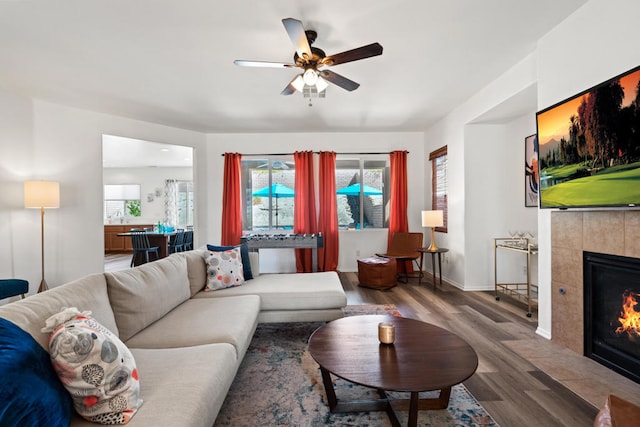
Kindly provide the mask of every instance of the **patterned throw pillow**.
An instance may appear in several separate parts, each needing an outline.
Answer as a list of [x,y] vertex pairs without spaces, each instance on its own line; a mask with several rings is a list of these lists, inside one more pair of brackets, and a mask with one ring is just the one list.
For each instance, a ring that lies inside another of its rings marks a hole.
[[244,242],[237,246],[219,246],[208,244],[206,246],[208,250],[214,252],[218,252],[228,250],[239,247],[241,255],[241,259],[243,266],[243,275],[245,282],[254,278],[250,261],[250,257],[247,243]]
[[207,291],[217,290],[241,285],[244,283],[243,270],[243,266],[239,247],[219,252],[209,251],[206,257],[207,277],[207,282],[204,290]]
[[72,397],[75,410],[84,418],[90,421],[102,424],[127,424],[142,404],[139,394],[139,379],[134,359],[130,351],[119,338],[91,317],[89,312],[80,312],[74,307],[65,309],[47,320],[42,332],[51,332],[49,343],[51,360],[55,370],[64,386]]

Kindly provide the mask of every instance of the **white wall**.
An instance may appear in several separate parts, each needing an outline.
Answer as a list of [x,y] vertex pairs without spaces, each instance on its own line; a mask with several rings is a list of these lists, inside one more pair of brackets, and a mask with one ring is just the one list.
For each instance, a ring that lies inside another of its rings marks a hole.
[[[423,134],[419,132],[408,132],[404,133],[325,133],[281,134],[217,134],[208,136],[209,149],[207,153],[207,163],[210,169],[208,179],[212,182],[223,182],[223,152],[230,151],[251,154],[267,154],[290,153],[303,150],[332,150],[339,153],[388,152],[395,150],[408,150],[408,171],[409,179],[408,188],[409,198],[408,207],[409,227],[410,231],[423,231],[421,225],[421,211],[425,206],[423,197],[425,184]],[[387,242],[387,230],[374,230],[340,231],[340,252],[338,269],[342,271],[357,271],[357,252],[362,257],[385,250]],[[209,194],[207,210],[211,214],[210,221],[212,225],[207,236],[208,242],[219,242],[221,234],[221,210],[219,206],[222,200],[222,185],[213,185]],[[286,271],[291,271],[291,263],[287,262],[288,267],[278,266]],[[279,250],[278,257],[286,256]],[[261,270],[264,262],[261,258]]]
[[[30,277],[38,278],[35,284],[36,290],[39,283],[39,255],[37,264],[33,262],[34,252],[31,247],[40,243],[40,232],[39,211],[23,208],[23,181],[29,177],[28,172],[33,169],[33,104],[30,99],[11,94],[0,92],[0,233],[3,237],[3,245],[0,245],[0,278],[26,277],[29,272]],[[7,298],[0,303],[11,301]]]
[[[532,229],[536,228],[534,211],[524,213],[523,187],[517,184],[523,180],[524,138],[533,133],[532,123],[533,109],[528,117],[521,117],[507,120],[499,125],[477,124],[475,120],[531,87],[536,82],[536,57],[532,53],[429,129],[425,135],[425,154],[447,144],[448,149],[448,233],[436,233],[438,246],[450,248],[443,266],[443,276],[451,283],[465,290],[493,289],[493,238],[501,236],[508,231],[504,219],[507,215],[512,219],[514,227]],[[431,166],[428,157],[425,161],[425,175],[430,180]],[[430,186],[425,185],[425,200],[431,201]]]
[[[538,94],[539,110],[547,107],[585,90],[640,64],[640,50],[637,45],[640,38],[640,27],[637,22],[640,15],[640,3],[636,0],[620,0],[613,2],[605,0],[591,0],[554,29],[538,41]],[[551,256],[550,233],[550,210],[541,210],[538,219],[539,243],[540,301],[538,333],[547,337],[551,337]]]
[[[464,290],[485,290],[494,288],[494,238],[510,236],[508,231],[527,231],[537,235],[537,208],[528,208],[524,206],[524,137],[535,133],[535,117],[533,112],[502,124],[470,124],[465,127],[465,147],[464,151],[466,180],[465,191],[466,268]],[[526,265],[526,257],[500,253],[498,267],[499,278],[503,281],[526,283],[526,276],[522,270]]]
[[[5,91],[0,91],[0,176],[2,199],[0,206],[0,229],[6,237],[6,244],[0,247],[0,277],[19,277],[29,280],[33,294],[40,280],[40,219],[37,211],[23,209],[23,181],[27,179],[47,179],[60,181],[62,207],[46,211],[45,264],[47,282],[53,287],[85,275],[103,271],[102,164],[102,135],[106,134],[194,147],[194,183],[196,195],[196,246],[220,240],[223,158],[220,154],[232,147],[234,151],[249,153],[272,151],[292,152],[297,149],[332,150],[343,152],[409,150],[410,195],[409,218],[411,230],[420,230],[420,211],[423,207],[423,154],[422,133],[357,134],[209,135],[35,100]],[[341,268],[355,270],[356,251],[376,251],[386,248],[386,231],[365,231],[358,233],[345,232],[342,239]]]
[[[103,172],[103,184],[139,184],[141,191],[141,217],[125,217],[125,223],[136,224],[155,224],[161,221],[165,218],[164,205],[164,188],[166,179],[174,179],[184,181],[193,181],[193,169],[181,167],[149,167],[145,168],[105,168]],[[159,197],[155,196],[155,189],[161,189],[163,193]],[[148,201],[148,194],[153,194],[153,201]]]
[[[196,190],[196,198],[205,200],[207,187],[205,160],[206,154],[205,136],[199,133],[83,110],[61,106],[0,91],[0,165],[3,199],[0,209],[1,226],[7,239],[0,249],[0,277],[19,277],[29,280],[32,294],[36,289],[40,280],[40,217],[37,211],[23,209],[22,183],[26,179],[47,179],[60,181],[62,207],[45,211],[45,266],[47,283],[52,287],[91,273],[103,271],[102,166],[102,134],[111,134],[193,147],[202,154],[193,166],[200,183]],[[206,212],[197,219],[196,228],[206,235]]]

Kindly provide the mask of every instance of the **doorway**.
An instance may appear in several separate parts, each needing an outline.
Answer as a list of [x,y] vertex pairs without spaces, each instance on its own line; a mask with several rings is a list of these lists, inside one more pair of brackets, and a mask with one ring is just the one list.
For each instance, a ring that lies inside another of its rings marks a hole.
[[[126,254],[132,251],[127,237],[116,236],[119,233],[128,231],[132,228],[151,228],[159,224],[163,224],[177,228],[195,228],[195,204],[193,175],[193,148],[179,145],[161,143],[111,135],[103,135],[102,140],[103,162],[103,222],[105,229],[105,255]],[[115,192],[110,190],[117,187],[128,188],[134,187],[139,189],[133,196],[131,192]],[[106,200],[114,194],[124,194],[124,200]],[[123,206],[120,210],[113,206]],[[127,197],[133,197],[131,201]]]

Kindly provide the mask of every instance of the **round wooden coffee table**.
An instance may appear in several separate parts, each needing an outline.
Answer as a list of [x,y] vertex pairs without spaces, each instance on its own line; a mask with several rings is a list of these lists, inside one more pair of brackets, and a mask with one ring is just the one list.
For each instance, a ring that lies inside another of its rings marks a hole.
[[[409,410],[408,426],[417,426],[418,409],[447,409],[452,386],[469,378],[477,369],[478,359],[474,350],[464,341],[454,334],[439,327],[416,320],[383,315],[367,315],[346,317],[327,323],[315,331],[309,339],[309,351],[314,360],[319,364],[330,410],[336,412],[386,411],[393,426],[400,426],[395,410]],[[350,382],[379,390],[380,399],[367,401],[347,402],[338,402],[331,378],[331,374]],[[380,344],[378,340],[378,322],[391,321],[395,326],[395,343],[390,345]],[[384,391],[410,392],[410,399],[389,399]],[[419,392],[440,390],[439,398],[419,399]]]

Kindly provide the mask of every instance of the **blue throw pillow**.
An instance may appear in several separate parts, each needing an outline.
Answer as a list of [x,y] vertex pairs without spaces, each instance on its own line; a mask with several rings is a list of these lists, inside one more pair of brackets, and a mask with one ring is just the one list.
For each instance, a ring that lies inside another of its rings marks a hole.
[[34,340],[32,336],[8,320],[0,318],[0,426],[69,426],[73,410],[71,397],[61,383],[52,366],[49,354]]
[[[241,259],[243,266],[243,273],[245,281],[253,279],[249,256],[248,246],[246,242],[239,245],[241,254]],[[239,246],[216,246],[207,244],[207,250],[214,252],[219,252],[229,250]]]

